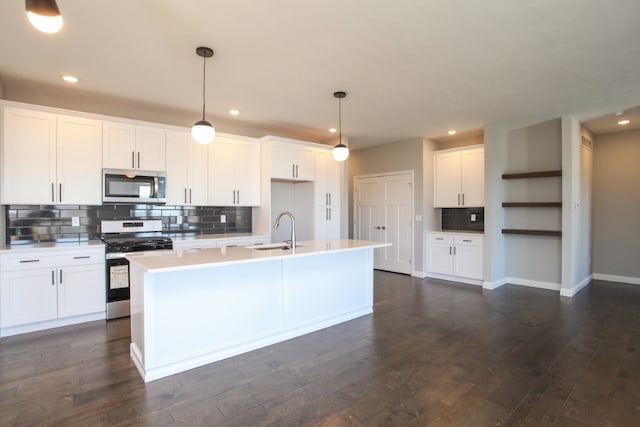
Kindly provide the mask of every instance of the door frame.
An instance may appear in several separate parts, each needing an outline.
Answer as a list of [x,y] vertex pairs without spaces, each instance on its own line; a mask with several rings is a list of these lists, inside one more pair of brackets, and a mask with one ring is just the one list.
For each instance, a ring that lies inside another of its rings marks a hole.
[[413,276],[415,272],[415,243],[416,239],[415,202],[415,170],[405,170],[403,171],[386,172],[358,175],[353,177],[353,216],[351,225],[355,236],[357,220],[357,202],[358,202],[356,189],[358,184],[361,180],[375,178],[383,178],[402,175],[409,175],[410,180],[411,192],[410,200],[411,206],[410,210],[411,220],[411,225],[412,237],[410,241],[411,269],[410,275]]

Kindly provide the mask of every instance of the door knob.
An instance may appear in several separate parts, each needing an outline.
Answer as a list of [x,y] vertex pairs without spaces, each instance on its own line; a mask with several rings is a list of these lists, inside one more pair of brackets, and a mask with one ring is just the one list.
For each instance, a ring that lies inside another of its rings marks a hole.
[[382,230],[386,230],[386,226],[382,226],[380,227]]
[[380,226],[374,226],[376,227],[372,227],[378,230],[382,229],[381,228]]

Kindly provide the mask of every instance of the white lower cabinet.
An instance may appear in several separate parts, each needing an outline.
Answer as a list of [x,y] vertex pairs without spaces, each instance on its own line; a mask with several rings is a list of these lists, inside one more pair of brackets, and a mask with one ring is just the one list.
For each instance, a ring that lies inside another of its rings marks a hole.
[[315,224],[315,240],[336,239],[340,238],[340,208],[337,206],[322,206],[316,207]]
[[[104,247],[68,250],[48,249],[14,252],[8,251],[0,254],[0,327],[2,336],[43,329],[100,318],[104,318],[106,299],[104,255]],[[68,319],[86,315],[94,315],[91,319],[79,318],[72,320]]]
[[462,233],[458,234],[452,233],[447,233],[435,232],[427,234],[427,273],[450,276],[455,280],[456,277],[481,281],[483,277],[483,236],[479,235]]

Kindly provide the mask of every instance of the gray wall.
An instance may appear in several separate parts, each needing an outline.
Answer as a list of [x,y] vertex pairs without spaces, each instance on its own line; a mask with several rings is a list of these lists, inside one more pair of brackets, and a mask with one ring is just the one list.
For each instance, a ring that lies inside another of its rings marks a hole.
[[[522,172],[556,170],[562,169],[561,138],[561,121],[557,119],[508,132],[505,163],[503,172]],[[541,282],[559,286],[561,282],[561,239],[553,237],[525,236],[512,235],[505,237],[505,273],[507,277],[528,281]],[[505,201],[523,202],[528,201],[560,201],[562,197],[562,179],[550,178],[503,180]],[[558,208],[509,208],[505,210],[504,228],[541,229],[560,230],[562,225],[562,211]]]
[[609,134],[597,135],[594,142],[594,174],[593,213],[593,270],[595,274],[605,274],[640,279],[640,230],[636,223],[640,217],[640,168],[637,163],[640,158],[640,129]]
[[[417,138],[411,140],[351,151],[348,161],[349,181],[349,222],[350,226],[349,237],[353,237],[353,180],[355,176],[414,170],[414,206],[415,214],[423,216],[423,223],[430,220],[425,217],[423,197],[424,165],[427,161],[423,155],[423,138]],[[413,269],[420,272],[424,271],[423,262],[423,226],[419,223],[414,223],[414,252]]]

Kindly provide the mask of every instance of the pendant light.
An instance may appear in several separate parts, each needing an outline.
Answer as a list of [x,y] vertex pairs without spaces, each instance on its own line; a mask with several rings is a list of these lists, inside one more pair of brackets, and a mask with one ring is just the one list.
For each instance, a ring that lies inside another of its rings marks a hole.
[[26,0],[25,7],[29,21],[37,30],[47,33],[56,33],[63,27],[63,20],[55,0]]
[[200,144],[209,144],[215,139],[215,130],[211,123],[205,120],[205,114],[206,100],[205,96],[206,90],[205,86],[206,80],[206,58],[212,57],[214,53],[212,49],[207,47],[198,47],[196,50],[197,55],[203,57],[203,95],[202,120],[197,121],[192,128],[192,136],[195,141]]
[[338,98],[339,102],[339,140],[337,145],[333,147],[332,154],[333,158],[337,161],[342,161],[346,160],[349,156],[349,150],[347,146],[342,143],[341,120],[341,100],[346,97],[346,92],[342,91],[338,91],[333,94],[335,98]]

